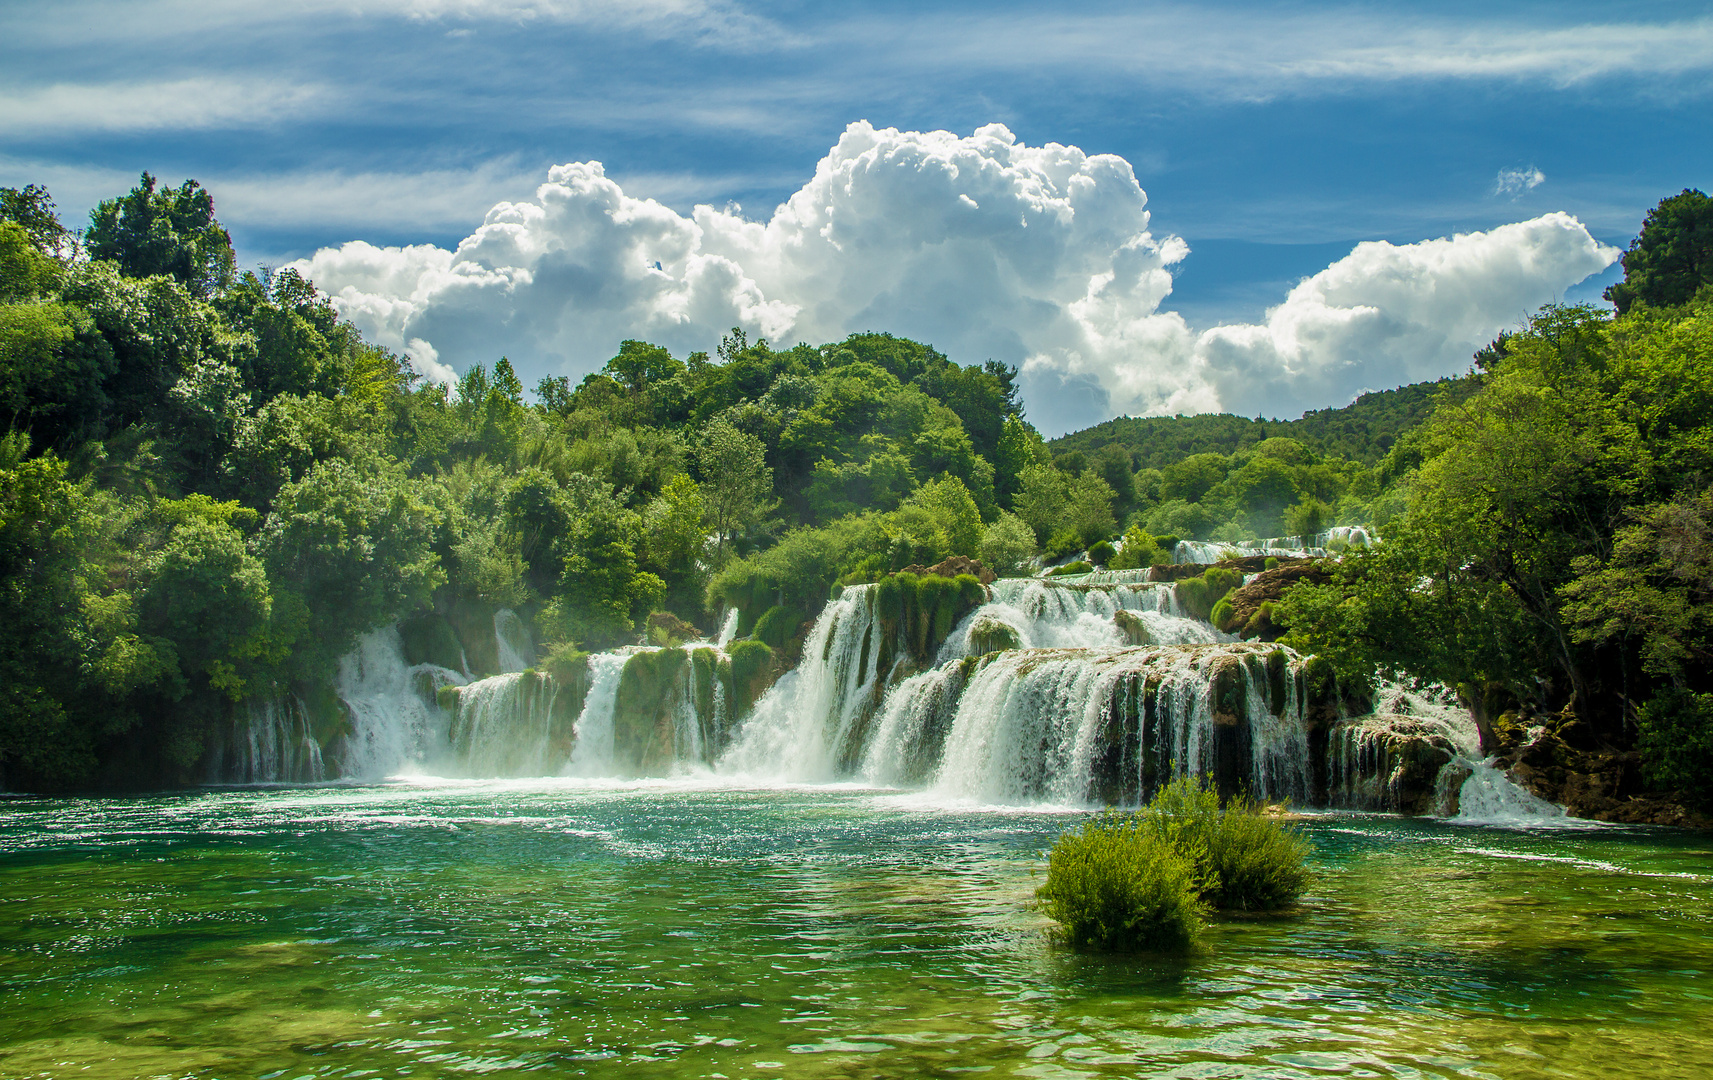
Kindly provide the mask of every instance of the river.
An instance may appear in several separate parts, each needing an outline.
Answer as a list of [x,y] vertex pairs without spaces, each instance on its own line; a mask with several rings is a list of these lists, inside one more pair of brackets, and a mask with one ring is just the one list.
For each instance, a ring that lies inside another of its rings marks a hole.
[[1174,959],[1081,956],[1055,945],[1031,902],[1048,846],[1083,810],[976,806],[857,785],[748,786],[710,776],[642,781],[395,781],[381,784],[215,789],[106,801],[10,798],[0,806],[0,1074],[12,1077],[364,1077],[544,1074],[643,1077],[1563,1077],[1707,1077],[1713,1070],[1713,846],[1703,834],[1584,825],[1518,829],[1372,814],[1314,813],[1299,826],[1314,844],[1312,888],[1292,916],[1217,921],[1198,953]]

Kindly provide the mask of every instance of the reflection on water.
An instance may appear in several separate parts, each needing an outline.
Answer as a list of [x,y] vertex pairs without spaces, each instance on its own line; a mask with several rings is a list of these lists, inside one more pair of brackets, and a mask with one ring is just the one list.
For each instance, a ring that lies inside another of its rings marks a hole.
[[1713,1074],[1713,859],[1706,837],[1662,830],[1511,831],[1396,818],[1322,815],[1303,826],[1316,845],[1317,881],[1298,916],[1219,923],[1200,954],[1182,960],[1087,958],[1052,947],[1029,904],[1043,849],[1075,816],[1054,812],[937,807],[912,797],[847,788],[745,789],[648,782],[616,786],[559,781],[223,791],[112,801],[17,800],[0,803],[0,1068],[4,1076],[423,1076],[459,1073],[661,1076],[1406,1077],[1702,1077]]

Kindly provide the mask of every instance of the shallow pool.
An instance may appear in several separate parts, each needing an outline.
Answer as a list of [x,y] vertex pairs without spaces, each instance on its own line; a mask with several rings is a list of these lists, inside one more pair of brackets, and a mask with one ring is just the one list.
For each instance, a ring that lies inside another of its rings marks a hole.
[[1080,818],[1072,812],[933,806],[913,796],[846,788],[748,789],[665,782],[615,786],[543,781],[224,790],[124,799],[0,801],[0,1073],[6,1076],[361,1077],[527,1073],[651,1077],[1713,1077],[1713,838],[1693,833],[1601,827],[1523,831],[1384,817],[1325,815],[1300,826],[1315,844],[1315,883],[1297,915],[1217,923],[1198,954],[1179,959],[1078,956],[1053,945],[1030,901],[1051,839]]

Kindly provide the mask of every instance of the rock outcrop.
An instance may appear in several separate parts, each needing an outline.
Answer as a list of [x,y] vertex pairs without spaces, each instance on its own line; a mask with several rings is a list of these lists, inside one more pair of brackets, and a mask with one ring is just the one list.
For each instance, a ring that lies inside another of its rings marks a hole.
[[1543,799],[1564,805],[1572,816],[1613,823],[1665,825],[1706,829],[1713,828],[1713,819],[1695,810],[1680,792],[1650,790],[1642,773],[1640,757],[1634,750],[1620,750],[1594,742],[1588,735],[1587,726],[1568,711],[1564,713],[1534,716],[1506,712],[1493,724],[1499,742],[1498,761],[1513,781]]
[[1245,640],[1273,641],[1284,631],[1273,622],[1271,605],[1279,600],[1288,588],[1301,582],[1324,583],[1332,578],[1329,564],[1320,560],[1295,560],[1270,570],[1262,570],[1253,580],[1230,593],[1225,598],[1230,610],[1221,629],[1237,633]]

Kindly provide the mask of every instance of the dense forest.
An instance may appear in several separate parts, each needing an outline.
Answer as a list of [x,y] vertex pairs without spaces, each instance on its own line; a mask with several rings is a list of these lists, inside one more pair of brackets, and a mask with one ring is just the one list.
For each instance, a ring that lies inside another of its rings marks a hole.
[[363,632],[428,611],[516,609],[554,660],[641,639],[673,641],[737,608],[753,662],[784,665],[834,587],[964,555],[1005,576],[1081,554],[1120,568],[1170,560],[1173,538],[1239,541],[1361,523],[1385,539],[1287,592],[1273,619],[1289,643],[1324,656],[1354,685],[1382,670],[1454,684],[1485,717],[1548,714],[1579,719],[1592,738],[1642,747],[1660,784],[1713,794],[1713,683],[1707,682],[1713,586],[1713,323],[1708,199],[1692,191],[1661,203],[1627,256],[1613,311],[1552,307],[1482,351],[1467,377],[1378,393],[1289,422],[1223,416],[1116,420],[1048,444],[1029,424],[1010,367],[958,364],[928,346],[880,332],[780,349],[737,331],[686,358],[635,340],[577,385],[555,376],[527,391],[505,357],[467,370],[454,388],[423,381],[404,358],[365,342],[312,284],[292,272],[239,271],[210,194],[192,181],[164,188],[146,173],[138,187],[97,207],[83,231],[66,230],[41,187],[0,191],[0,390],[9,424],[0,447],[0,787],[41,789],[195,782],[211,736],[238,703],[325,681]]

